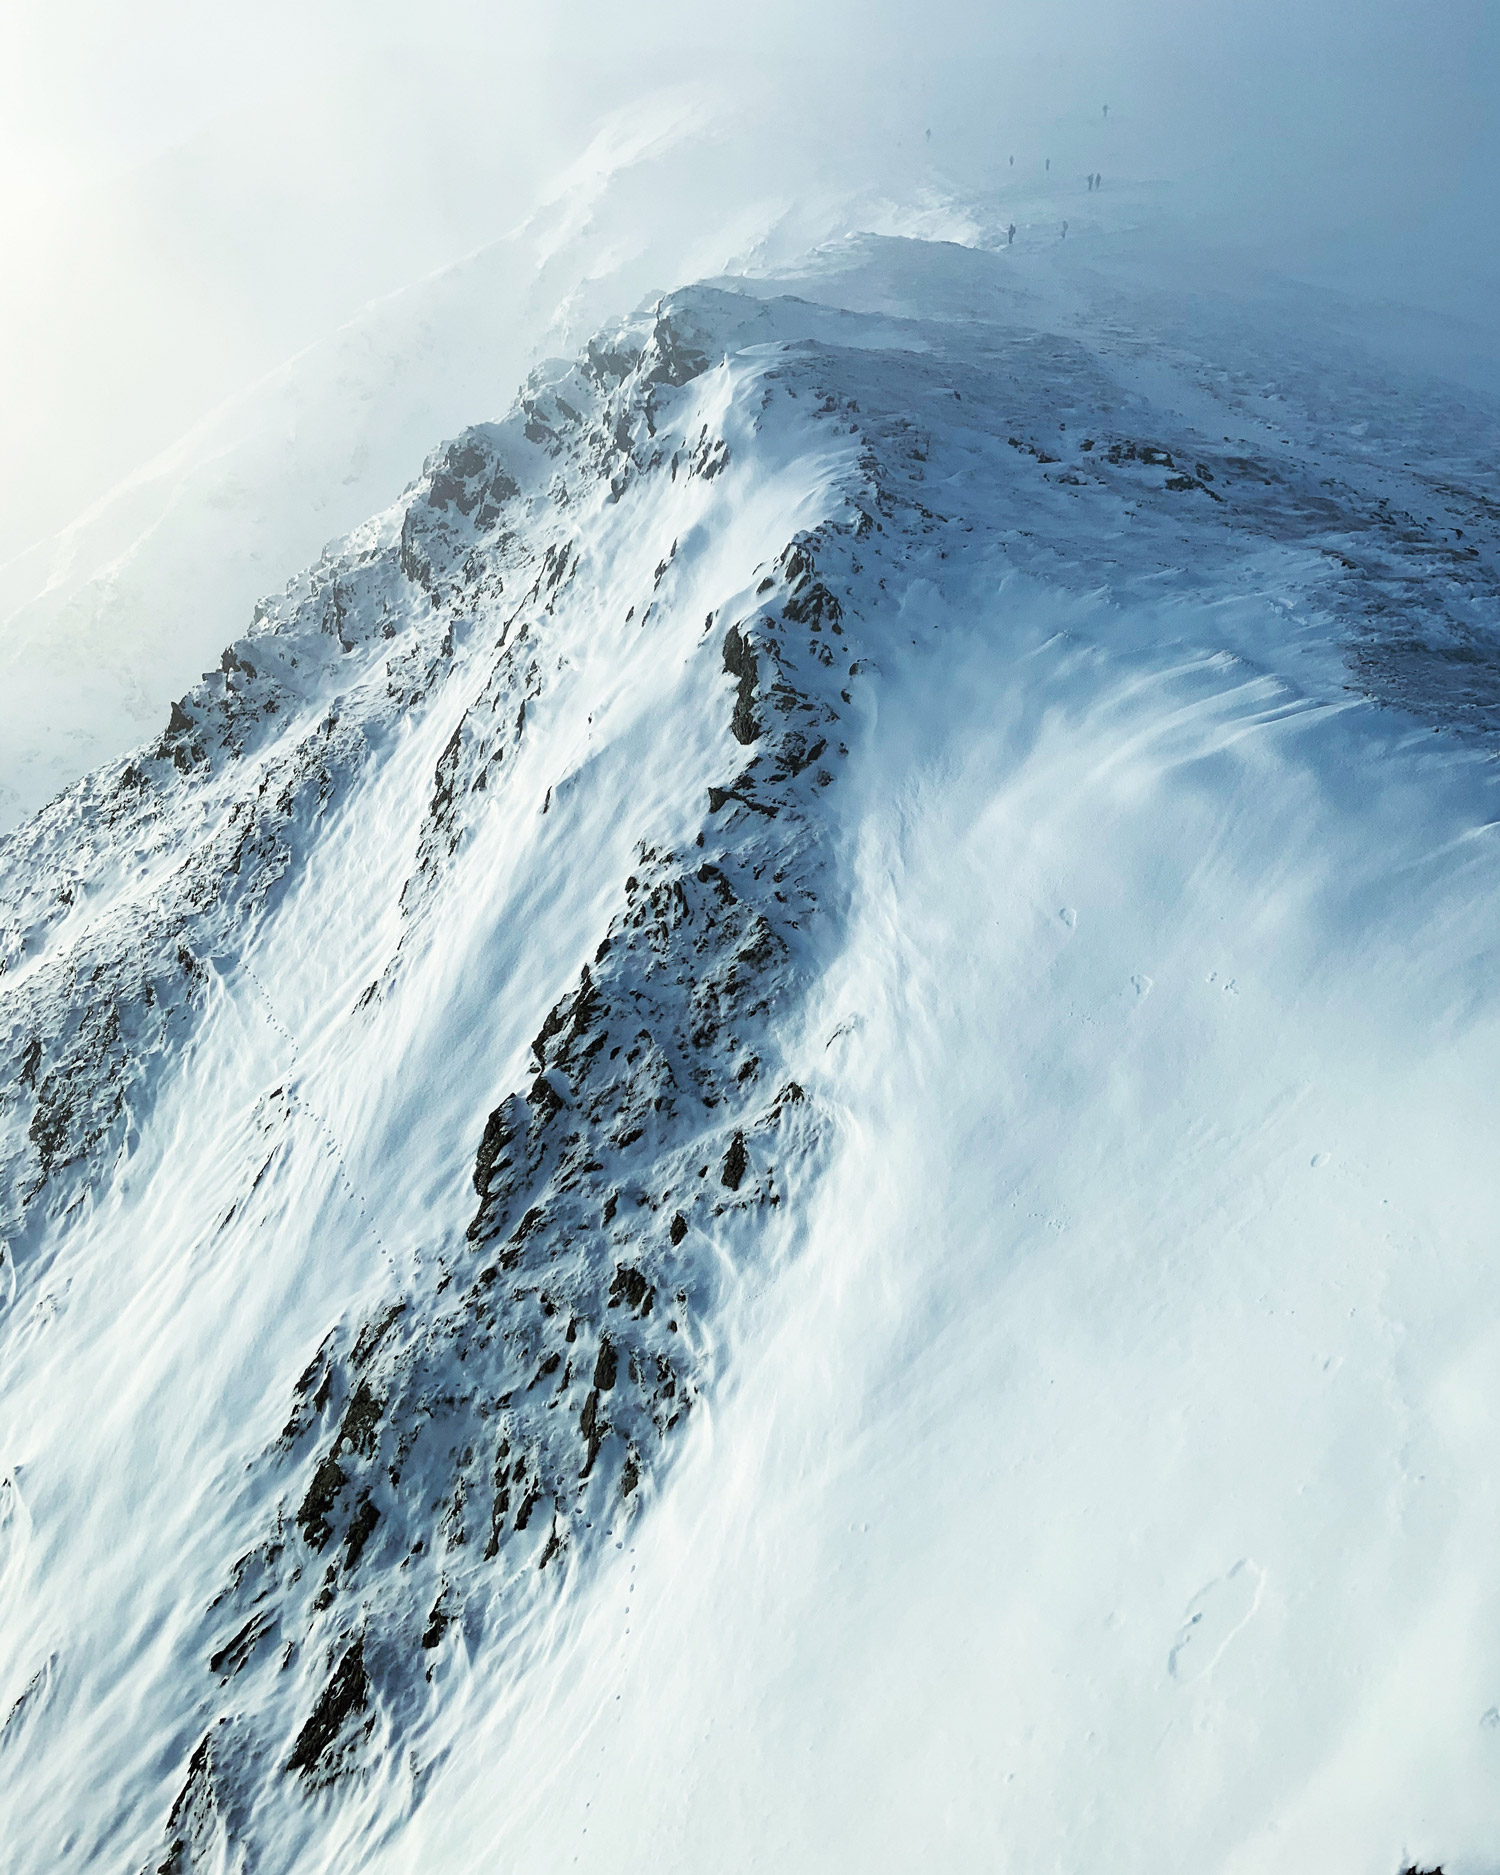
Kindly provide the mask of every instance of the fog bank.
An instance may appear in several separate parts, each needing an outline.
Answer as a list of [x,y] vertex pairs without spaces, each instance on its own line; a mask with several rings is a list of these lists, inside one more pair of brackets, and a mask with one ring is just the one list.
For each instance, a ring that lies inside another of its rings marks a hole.
[[1498,143],[1490,76],[1500,65],[1500,24],[1475,0],[1415,13],[1399,5],[1083,0],[1077,5],[774,3],[740,16],[692,3],[619,10],[591,0],[561,16],[455,0],[422,9],[332,0],[314,8],[27,0],[0,21],[0,238],[8,266],[0,313],[0,756],[0,823],[141,735],[254,602],[331,537],[392,498],[445,433],[502,411],[532,359],[579,343],[593,321],[700,275],[779,263],[802,247],[863,227],[969,240],[977,217],[1055,230],[1099,171],[1116,267],[1133,237],[1137,269],[1171,291],[1253,292],[1272,278],[1315,280],[1364,315],[1374,303],[1406,360],[1481,377],[1495,365],[1487,333],[1498,268],[1483,234]]

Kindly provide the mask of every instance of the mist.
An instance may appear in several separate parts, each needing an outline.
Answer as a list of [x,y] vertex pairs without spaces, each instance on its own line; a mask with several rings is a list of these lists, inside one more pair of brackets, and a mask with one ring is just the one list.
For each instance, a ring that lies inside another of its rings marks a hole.
[[[1144,265],[1181,292],[1255,293],[1270,279],[1300,278],[1386,312],[1387,331],[1460,375],[1494,370],[1486,330],[1497,281],[1487,191],[1500,149],[1490,75],[1500,66],[1500,25],[1478,0],[1421,11],[1398,5],[1078,2],[766,5],[739,15],[695,3],[622,10],[591,0],[562,12],[452,0],[421,9],[333,0],[319,6],[27,1],[0,22],[0,253],[0,689],[0,797],[6,819],[138,738],[254,603],[331,536],[393,498],[444,434],[504,411],[526,367],[652,292],[763,262],[864,227],[965,238],[964,204],[1002,204],[1024,219],[1062,214],[1086,172],[1103,172]],[[378,353],[402,362],[383,378],[351,363]]]
[[[383,294],[521,224],[609,117],[671,87],[695,89],[736,149],[739,193],[769,178],[789,197],[863,183],[910,191],[931,179],[983,191],[1050,156],[1060,170],[1088,161],[1175,183],[1217,239],[1287,245],[1293,263],[1318,241],[1380,253],[1434,235],[1456,296],[1483,267],[1481,221],[1468,213],[1496,153],[1492,87],[1500,30],[1481,4],[1421,10],[1395,5],[1084,5],[764,6],[738,16],[700,5],[621,10],[591,3],[549,17],[512,5],[232,7],[72,2],[7,10],[0,95],[6,265],[0,559],[56,528],[217,401]],[[676,206],[685,221],[711,227],[731,203],[697,198],[686,170]],[[1392,286],[1432,296],[1431,273]]]

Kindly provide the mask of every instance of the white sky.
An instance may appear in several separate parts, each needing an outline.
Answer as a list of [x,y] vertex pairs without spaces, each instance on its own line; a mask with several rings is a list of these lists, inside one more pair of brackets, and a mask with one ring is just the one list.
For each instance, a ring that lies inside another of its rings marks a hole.
[[[1488,187],[1498,153],[1493,78],[1500,66],[1500,10],[1476,0],[1413,7],[1394,0],[1132,0],[923,1],[773,0],[738,12],[695,0],[622,9],[592,0],[547,10],[509,0],[430,0],[419,9],[382,0],[9,0],[0,26],[0,561],[58,527],[215,404],[366,303],[516,225],[605,114],[665,84],[701,83],[747,109],[746,173],[774,148],[784,176],[794,146],[810,188],[838,169],[911,185],[927,163],[981,187],[1012,153],[1066,159],[1107,99],[1138,171],[1193,188],[1192,201],[1227,236],[1283,243],[1287,256],[1329,243],[1345,263],[1369,251],[1396,256],[1386,287],[1426,296],[1487,266]],[[683,214],[713,218],[714,201],[693,201],[685,172]]]

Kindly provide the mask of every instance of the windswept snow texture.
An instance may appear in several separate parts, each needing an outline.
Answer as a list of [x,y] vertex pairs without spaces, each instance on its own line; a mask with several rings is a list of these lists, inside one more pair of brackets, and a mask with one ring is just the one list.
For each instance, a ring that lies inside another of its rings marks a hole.
[[1361,375],[1353,351],[1285,353],[1273,330],[1140,333],[1059,316],[1043,271],[1017,290],[1003,252],[869,238],[817,254],[792,278],[685,290],[532,376],[511,414],[437,450],[407,494],[270,600],[149,746],[72,788],[0,845],[4,1288],[0,1554],[0,1783],[16,1870],[997,1869],[1490,1869],[1500,1810],[1495,1208],[1497,571],[1493,409]]

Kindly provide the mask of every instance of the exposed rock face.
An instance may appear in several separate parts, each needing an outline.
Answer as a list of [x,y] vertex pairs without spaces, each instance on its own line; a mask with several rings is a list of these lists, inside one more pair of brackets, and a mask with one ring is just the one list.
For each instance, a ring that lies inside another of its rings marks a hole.
[[[218,1619],[233,1630],[252,1609],[275,1606],[282,1643],[358,1617],[364,1651],[389,1703],[401,1709],[471,1601],[488,1606],[498,1572],[558,1569],[612,1531],[705,1385],[703,1313],[713,1309],[712,1243],[738,1217],[741,1236],[783,1201],[777,1168],[817,1152],[818,1120],[791,1079],[772,1079],[770,1025],[806,992],[805,926],[838,891],[813,805],[821,789],[804,756],[810,734],[822,749],[840,721],[835,684],[819,661],[794,676],[772,600],[753,621],[778,687],[766,753],[682,854],[640,844],[617,909],[572,985],[547,1011],[530,1049],[529,1080],[496,1103],[477,1142],[472,1180],[480,1201],[464,1238],[437,1251],[422,1289],[401,1294],[320,1352],[298,1384],[282,1448],[267,1461],[308,1475],[299,1505],[241,1564]],[[512,718],[493,704],[511,675],[510,647],[531,642],[521,625],[443,757],[458,785],[434,796],[422,852],[440,852],[462,835],[460,802],[505,755]],[[288,1763],[316,1773],[344,1735],[317,1715],[346,1707],[348,1651],[333,1669]]]

